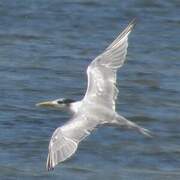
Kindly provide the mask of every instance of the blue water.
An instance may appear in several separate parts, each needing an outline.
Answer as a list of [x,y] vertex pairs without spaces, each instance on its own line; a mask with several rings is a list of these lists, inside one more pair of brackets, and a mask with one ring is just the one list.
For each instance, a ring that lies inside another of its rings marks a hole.
[[[110,1],[90,0],[33,0],[29,1],[25,0],[0,0],[0,7],[0,179],[5,180],[11,179],[26,180],[40,179],[44,180],[57,179],[72,179],[77,180],[92,179],[97,180],[101,179],[142,180],[175,180],[180,179],[180,71],[180,43],[179,39],[180,29],[180,0],[159,0],[155,1],[137,0]],[[117,111],[129,119],[151,130],[156,135],[151,139],[146,138],[137,133],[111,127],[104,127],[95,132],[81,143],[77,153],[69,160],[61,164],[52,172],[47,172],[45,166],[49,139],[56,128],[68,120],[69,116],[56,110],[38,109],[35,104],[42,101],[64,97],[79,99],[83,96],[86,89],[86,69],[91,60],[104,50],[107,46],[129,22],[133,17],[137,17],[137,26],[130,36],[126,65],[118,72],[118,86],[120,93],[117,102]]]

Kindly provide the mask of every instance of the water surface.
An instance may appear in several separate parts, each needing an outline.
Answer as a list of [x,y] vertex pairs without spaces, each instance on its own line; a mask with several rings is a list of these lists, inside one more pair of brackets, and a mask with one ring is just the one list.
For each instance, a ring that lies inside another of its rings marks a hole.
[[[180,124],[179,120],[180,98],[180,43],[179,38],[180,30],[180,19],[179,12],[180,4],[178,0],[161,0],[155,1],[135,0],[118,1],[80,0],[56,1],[40,0],[33,1],[7,0],[1,0],[0,5],[0,108],[0,179],[24,180],[41,179],[45,180],[56,179],[88,179],[157,180],[176,180],[180,178]],[[59,111],[36,108],[35,104],[40,101],[65,97],[79,99],[83,96],[86,89],[86,69],[91,60],[104,50],[107,46],[129,22],[133,17],[137,17],[137,26],[130,36],[126,65],[118,72],[118,86],[120,93],[117,102],[117,111],[133,121],[153,131],[156,136],[152,139],[145,138],[137,133],[111,127],[98,129],[82,143],[74,157],[58,166],[53,172],[47,172],[45,167],[48,143],[54,130],[68,120],[69,116]]]

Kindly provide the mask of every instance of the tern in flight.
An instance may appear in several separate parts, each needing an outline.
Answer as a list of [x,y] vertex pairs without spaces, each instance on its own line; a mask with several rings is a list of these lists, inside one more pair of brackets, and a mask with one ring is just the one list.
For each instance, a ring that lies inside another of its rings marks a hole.
[[80,142],[86,138],[97,126],[107,124],[111,124],[116,125],[120,127],[126,127],[129,129],[134,129],[143,134],[147,136],[151,136],[150,131],[146,129],[141,127],[135,123],[128,120],[124,117],[118,114],[115,109],[115,102],[117,98],[118,92],[116,85],[116,74],[118,69],[123,65],[126,58],[128,43],[128,37],[135,25],[135,19],[129,23],[129,24],[119,36],[106,48],[104,52],[95,58],[90,64],[87,69],[88,82],[87,89],[85,95],[81,101],[76,101],[69,99],[56,99],[56,100],[39,103],[38,102],[37,106],[49,107],[54,107],[63,110],[63,109],[72,112],[73,115],[71,119],[62,126],[56,129],[53,134],[49,144],[49,151],[47,159],[47,169],[52,170],[59,163],[64,161],[72,156],[76,151]]

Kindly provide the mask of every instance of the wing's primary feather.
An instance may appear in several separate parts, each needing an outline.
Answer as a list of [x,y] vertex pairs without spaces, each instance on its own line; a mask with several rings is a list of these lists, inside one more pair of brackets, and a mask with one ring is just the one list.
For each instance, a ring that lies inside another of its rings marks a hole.
[[59,128],[54,131],[56,132],[54,132],[49,145],[49,152],[47,160],[47,168],[48,170],[52,170],[55,166],[56,165],[60,162],[62,162],[74,154],[76,150],[78,145],[77,142],[76,142],[69,138],[65,137],[62,133],[61,128]]
[[87,100],[99,103],[113,110],[115,110],[115,101],[117,97],[118,93],[118,90],[116,86],[116,77],[117,69],[122,66],[125,60],[127,52],[128,42],[128,36],[132,30],[135,25],[135,20],[134,20],[130,22],[130,23],[127,27],[106,49],[103,53],[96,57],[88,67],[87,71],[88,79],[88,85],[84,100]]
[[85,116],[81,115],[77,115],[69,121],[64,125],[56,129],[52,136],[52,137],[49,144],[49,152],[47,160],[47,168],[48,170],[52,170],[58,163],[62,162],[73,155],[77,149],[78,147],[79,142],[81,141],[90,134],[91,131],[95,128],[98,123],[98,122],[92,120],[87,119]]

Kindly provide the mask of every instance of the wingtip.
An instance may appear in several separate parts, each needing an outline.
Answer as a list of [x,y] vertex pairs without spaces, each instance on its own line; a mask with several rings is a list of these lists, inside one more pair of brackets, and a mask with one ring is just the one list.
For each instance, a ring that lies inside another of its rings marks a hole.
[[47,171],[51,171],[54,170],[54,166],[52,164],[52,160],[49,153],[48,154],[46,167]]
[[135,25],[136,27],[137,22],[137,18],[133,18],[130,22],[128,26],[131,28],[129,29],[134,29]]
[[130,24],[136,24],[137,22],[137,18],[135,16],[130,22]]
[[47,171],[49,172],[54,170],[54,167],[47,167]]

